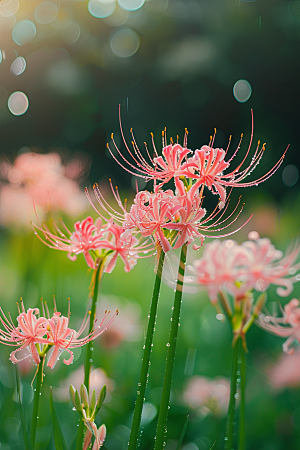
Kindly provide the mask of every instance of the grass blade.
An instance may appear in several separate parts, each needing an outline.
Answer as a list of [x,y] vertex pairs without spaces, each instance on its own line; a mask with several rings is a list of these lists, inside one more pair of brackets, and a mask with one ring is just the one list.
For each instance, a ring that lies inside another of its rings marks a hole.
[[184,436],[185,435],[188,424],[189,418],[189,414],[187,417],[181,433],[177,448],[176,449],[176,450],[180,450],[180,448],[182,444]]
[[55,407],[52,394],[52,387],[50,387],[50,395],[49,399],[50,403],[50,410],[53,428],[53,432],[55,445],[56,450],[67,450],[67,446],[64,438],[60,424]]
[[20,378],[19,375],[18,369],[16,366],[16,376],[17,394],[19,403],[20,411],[20,415],[22,428],[24,441],[25,450],[31,450],[31,446],[30,441],[28,437],[28,433],[26,425],[26,418],[23,410],[21,394]]

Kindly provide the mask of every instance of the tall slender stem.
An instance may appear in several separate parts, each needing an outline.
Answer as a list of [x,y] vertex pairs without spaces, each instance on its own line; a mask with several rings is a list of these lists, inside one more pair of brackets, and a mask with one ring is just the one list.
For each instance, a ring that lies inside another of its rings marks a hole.
[[181,251],[176,290],[169,338],[167,356],[164,379],[162,395],[157,427],[155,446],[155,450],[162,450],[165,444],[165,439],[167,428],[167,422],[169,402],[175,355],[178,330],[179,324],[181,305],[185,268],[187,250],[187,246],[185,243],[182,247]]
[[[93,291],[92,298],[92,302],[90,314],[89,333],[93,331],[96,315],[97,303],[100,281],[102,277],[104,265],[104,259],[99,262],[98,266],[95,270],[94,274],[95,278]],[[93,341],[89,341],[87,345],[86,352],[85,366],[84,383],[89,393],[90,372],[91,370],[92,357],[92,353],[91,349],[93,345]]]
[[232,362],[231,384],[230,387],[230,398],[227,419],[226,428],[226,432],[224,450],[232,450],[233,440],[234,435],[235,415],[236,396],[237,388],[238,364],[239,354],[240,338],[237,338],[234,342]]
[[150,309],[147,331],[144,348],[141,371],[138,386],[137,395],[134,412],[128,448],[128,450],[136,450],[139,430],[140,426],[143,405],[147,381],[150,358],[155,324],[156,314],[158,304],[161,281],[162,272],[165,254],[161,249],[161,252],[158,264],[155,280]]
[[32,448],[34,450],[35,446],[36,431],[37,425],[38,414],[39,404],[41,389],[43,378],[43,368],[45,357],[46,356],[40,356],[40,361],[36,377],[36,386],[34,390],[34,400],[32,417],[31,428],[30,436]]
[[241,363],[240,368],[240,390],[241,394],[240,403],[239,429],[239,443],[238,450],[245,450],[245,425],[246,403],[245,395],[246,385],[246,350],[242,344],[240,347],[240,359]]
[[[92,302],[90,314],[89,333],[92,332],[96,316],[97,302],[99,288],[100,282],[102,279],[105,259],[101,259],[97,267],[93,273],[94,280],[92,280],[92,284],[94,282],[92,293]],[[92,351],[91,349],[93,342],[91,341],[87,343],[85,364],[84,367],[84,384],[89,392],[90,375],[92,359]],[[82,449],[84,430],[84,423],[82,419],[79,424],[76,442],[76,450],[80,450]]]

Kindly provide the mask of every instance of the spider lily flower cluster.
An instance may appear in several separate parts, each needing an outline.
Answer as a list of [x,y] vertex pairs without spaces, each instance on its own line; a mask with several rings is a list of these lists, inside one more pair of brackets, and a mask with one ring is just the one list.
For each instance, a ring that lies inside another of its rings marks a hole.
[[[285,152],[273,168],[263,176],[251,182],[246,183],[242,181],[258,166],[266,147],[258,144],[250,163],[246,168],[242,168],[251,151],[253,132],[253,113],[252,116],[252,131],[249,146],[241,163],[231,171],[229,168],[240,147],[242,136],[237,149],[229,159],[225,161],[231,139],[226,150],[213,147],[215,135],[211,137],[209,145],[205,145],[193,152],[187,148],[187,129],[185,132],[182,147],[178,142],[174,144],[172,137],[168,145],[165,129],[162,134],[162,156],[158,155],[152,134],[154,157],[152,158],[146,145],[147,159],[142,155],[131,130],[133,150],[127,145],[121,125],[121,133],[127,150],[132,161],[126,159],[117,146],[112,134],[112,141],[119,157],[115,156],[109,146],[108,147],[114,159],[126,170],[132,174],[154,182],[154,191],[143,190],[137,193],[131,206],[127,207],[127,201],[123,204],[116,188],[110,182],[112,193],[119,207],[119,212],[111,207],[97,185],[94,186],[94,194],[100,206],[100,212],[95,206],[87,189],[86,194],[91,204],[100,217],[95,224],[91,217],[75,224],[73,233],[63,224],[59,228],[55,223],[52,231],[46,224],[33,225],[41,240],[50,247],[66,251],[70,260],[75,260],[78,254],[83,254],[89,267],[95,269],[99,258],[106,258],[105,272],[113,271],[118,255],[124,261],[126,273],[131,270],[143,253],[153,254],[156,246],[161,247],[164,252],[193,243],[195,249],[200,247],[193,242],[198,238],[201,246],[206,237],[224,237],[233,233],[220,234],[236,220],[243,209],[243,205],[238,212],[239,202],[230,214],[224,215],[228,207],[226,188],[239,186],[243,187],[256,185],[268,179],[281,165]],[[205,186],[213,193],[219,195],[218,205],[209,216],[203,205],[203,195]],[[165,190],[164,185],[171,180],[174,180],[175,192],[170,189]],[[142,243],[138,237],[142,235]],[[228,169],[229,173],[223,174]]]
[[[206,237],[224,237],[236,232],[240,227],[231,232],[220,234],[222,230],[226,229],[236,221],[243,209],[243,205],[239,209],[240,199],[232,212],[225,216],[229,205],[228,201],[222,211],[217,207],[206,217],[207,210],[202,206],[203,200],[203,189],[196,185],[189,185],[186,179],[177,179],[175,193],[170,189],[156,189],[152,192],[144,190],[137,193],[128,211],[126,203],[122,203],[118,190],[113,188],[110,181],[112,192],[121,212],[114,210],[106,201],[98,185],[94,185],[94,194],[101,208],[100,212],[94,204],[88,191],[86,190],[87,196],[95,211],[99,214],[103,221],[107,220],[103,214],[109,215],[111,223],[117,224],[117,228],[123,230],[121,237],[127,237],[138,233],[143,237],[152,240],[146,240],[140,248],[144,253],[148,252],[152,245],[160,247],[166,253],[172,248],[176,249],[181,247],[185,244],[189,245],[193,243],[193,249],[200,248],[194,242],[197,237],[200,241],[200,247]],[[242,226],[250,220],[249,217]]]
[[[249,182],[243,180],[257,167],[265,151],[265,144],[261,145],[259,141],[248,165],[244,169],[243,167],[251,151],[253,136],[253,114],[251,110],[252,122],[252,129],[249,145],[243,160],[233,169],[229,169],[233,160],[239,151],[243,136],[242,134],[236,149],[229,159],[225,161],[231,142],[231,135],[226,150],[213,147],[216,133],[211,137],[208,145],[204,145],[193,152],[187,148],[187,139],[188,133],[186,129],[182,145],[178,144],[178,135],[175,145],[171,137],[169,145],[167,141],[166,130],[162,132],[162,155],[158,155],[152,134],[152,142],[154,157],[151,156],[145,143],[148,161],[144,157],[136,142],[131,129],[133,151],[126,143],[120,120],[121,132],[126,149],[129,155],[127,160],[119,149],[112,135],[112,140],[117,156],[113,152],[108,143],[107,146],[112,156],[122,168],[134,175],[149,180],[154,180],[154,192],[158,192],[164,184],[173,179],[177,188],[179,179],[183,179],[189,186],[193,184],[195,189],[206,186],[212,193],[220,196],[219,208],[223,208],[226,201],[226,187],[248,187],[260,184],[272,176],[282,163],[287,149],[273,167],[261,177]],[[227,174],[223,172],[229,170]]]
[[[210,299],[213,304],[217,304],[219,300],[231,322],[236,336],[244,336],[250,325],[259,316],[266,296],[262,294],[254,305],[253,290],[264,293],[271,284],[277,286],[277,294],[282,297],[287,296],[292,292],[294,283],[300,280],[298,272],[300,265],[295,263],[300,250],[299,245],[290,252],[283,256],[281,251],[277,250],[268,238],[260,238],[257,232],[250,232],[248,240],[240,245],[231,240],[220,241],[216,240],[206,245],[202,257],[194,262],[193,266],[196,282],[206,287]],[[227,292],[234,298],[234,313],[228,297]]]
[[105,223],[99,218],[94,225],[93,217],[88,217],[81,222],[75,222],[74,227],[75,231],[71,232],[62,221],[61,229],[53,221],[53,230],[51,231],[45,222],[39,226],[34,224],[33,225],[35,232],[42,242],[51,248],[62,250],[68,252],[67,257],[74,262],[79,254],[83,254],[87,263],[90,268],[95,269],[100,259],[105,259],[105,272],[112,273],[119,255],[124,264],[124,269],[126,273],[132,270],[141,254],[154,250],[153,243],[146,241],[140,244],[135,232],[131,233],[123,227],[117,225],[111,220]]
[[[247,183],[243,181],[256,167],[259,163],[265,150],[265,144],[261,147],[259,142],[248,166],[243,168],[251,150],[253,134],[253,113],[252,116],[252,131],[249,146],[241,163],[231,170],[229,168],[240,147],[242,136],[237,148],[229,159],[225,161],[231,141],[231,137],[226,150],[213,147],[215,135],[211,137],[210,142],[194,152],[187,148],[187,129],[185,132],[182,146],[171,139],[169,145],[165,129],[162,134],[162,155],[158,154],[152,133],[152,141],[154,157],[152,158],[146,144],[146,157],[144,157],[137,144],[131,129],[132,141],[132,149],[127,145],[120,121],[121,132],[126,149],[129,155],[128,160],[117,146],[112,133],[112,141],[117,154],[115,155],[107,143],[108,148],[113,158],[126,170],[133,175],[144,178],[146,181],[153,180],[154,184],[153,192],[146,190],[137,193],[130,208],[122,202],[117,189],[111,185],[112,192],[121,211],[117,211],[108,204],[98,186],[94,185],[94,194],[101,208],[101,212],[96,208],[87,190],[87,195],[93,207],[104,221],[107,214],[115,224],[130,232],[138,232],[144,237],[152,237],[155,243],[162,247],[164,252],[181,247],[185,244],[194,243],[194,248],[200,248],[194,242],[197,237],[202,246],[205,237],[224,237],[233,233],[220,234],[238,218],[242,208],[234,215],[238,208],[239,203],[231,214],[225,216],[228,205],[227,187],[246,187],[259,184],[269,178],[279,167],[283,161],[285,152],[272,169],[258,179]],[[218,206],[209,216],[203,205],[203,195],[205,186],[214,194],[219,196]],[[163,188],[170,180],[174,181],[175,191]],[[223,173],[227,168],[228,174]]]
[[48,313],[48,318],[41,316],[38,308],[30,308],[25,312],[24,306],[22,301],[22,312],[18,315],[17,320],[18,325],[15,326],[10,316],[6,316],[0,307],[0,319],[3,329],[0,329],[0,342],[7,345],[19,347],[10,354],[10,360],[15,364],[21,361],[15,356],[19,351],[27,349],[28,353],[25,358],[31,355],[37,366],[50,349],[50,354],[47,364],[53,370],[61,354],[66,350],[69,354],[69,358],[62,361],[68,366],[73,362],[74,356],[71,349],[80,347],[97,338],[108,328],[118,313],[118,311],[107,321],[107,311],[100,324],[96,326],[86,337],[80,337],[88,325],[89,319],[89,314],[86,314],[78,331],[69,328],[69,318],[62,315],[59,311],[54,311],[52,318]]

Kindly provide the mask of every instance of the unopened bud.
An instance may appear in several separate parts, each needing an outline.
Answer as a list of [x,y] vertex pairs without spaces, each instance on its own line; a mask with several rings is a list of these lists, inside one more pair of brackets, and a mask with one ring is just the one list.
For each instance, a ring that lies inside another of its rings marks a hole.
[[82,405],[80,397],[78,392],[76,389],[75,394],[75,407],[79,413],[82,411]]
[[97,414],[100,409],[101,408],[106,396],[107,390],[106,386],[105,384],[100,392],[97,403],[95,410],[95,415]]
[[100,443],[102,446],[106,437],[106,426],[103,424],[99,427],[98,434],[100,442]]
[[75,394],[76,390],[72,384],[71,384],[69,388],[69,392],[71,400],[75,408],[76,408],[75,399]]
[[81,384],[80,391],[81,400],[85,408],[88,410],[89,406],[88,396],[88,392],[86,386],[83,384]]
[[96,394],[95,390],[93,390],[91,398],[90,407],[90,415],[91,417],[95,414],[93,414],[96,406]]

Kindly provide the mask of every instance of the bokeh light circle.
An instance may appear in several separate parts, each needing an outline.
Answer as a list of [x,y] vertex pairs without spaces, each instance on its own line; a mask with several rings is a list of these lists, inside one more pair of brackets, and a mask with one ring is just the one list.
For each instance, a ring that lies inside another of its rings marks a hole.
[[77,42],[81,34],[81,29],[78,23],[74,22],[71,22],[70,26],[64,30],[64,39],[65,43],[69,44],[73,44]]
[[58,14],[58,9],[57,5],[53,2],[48,0],[42,2],[35,8],[34,15],[37,22],[41,24],[48,24],[54,21],[56,18]]
[[11,73],[17,76],[21,75],[25,70],[26,68],[26,60],[22,57],[20,56],[16,58],[11,65],[10,69]]
[[131,29],[126,27],[127,28],[120,29],[116,31],[111,35],[110,40],[110,46],[113,53],[117,56],[122,58],[126,58],[131,56],[135,54],[139,47],[140,42],[139,37],[136,32]]
[[292,164],[288,164],[284,169],[282,173],[282,178],[283,182],[286,186],[290,187],[294,186],[297,182],[299,178],[299,172],[298,168],[294,165]]
[[247,80],[242,79],[237,81],[234,85],[233,89],[233,93],[235,98],[238,102],[243,103],[247,101],[250,97],[252,93],[252,88],[250,84]]
[[11,0],[10,2],[6,2],[5,4],[2,2],[0,2],[0,13],[2,17],[9,17],[14,15],[18,11],[19,7],[19,1],[17,0]]
[[18,116],[23,114],[27,111],[29,106],[29,102],[27,97],[24,93],[20,91],[16,91],[9,96],[8,101],[8,107],[11,113],[14,115]]
[[121,8],[128,11],[132,11],[136,10],[140,8],[144,5],[145,1],[146,0],[118,0],[118,3]]
[[36,28],[35,24],[31,21],[26,19],[27,20],[22,20],[15,25],[12,31],[12,37],[15,43],[21,46],[33,40],[36,35]]
[[97,18],[104,18],[110,16],[114,11],[116,6],[115,2],[106,2],[98,0],[89,0],[88,5],[88,9],[91,15]]

